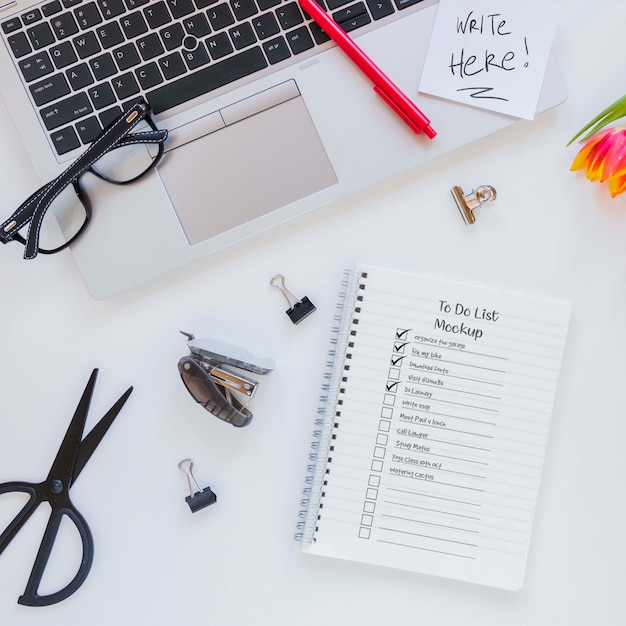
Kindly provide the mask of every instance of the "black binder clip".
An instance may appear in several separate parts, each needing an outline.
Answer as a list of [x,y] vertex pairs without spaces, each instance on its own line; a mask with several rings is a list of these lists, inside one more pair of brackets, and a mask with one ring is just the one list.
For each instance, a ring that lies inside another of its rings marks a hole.
[[290,308],[285,312],[294,324],[298,324],[316,310],[315,306],[306,296],[301,299],[297,298],[285,285],[285,279],[283,275],[277,273],[270,281],[270,285],[279,289],[287,301]]
[[470,225],[475,223],[476,219],[474,211],[483,205],[495,201],[497,194],[495,188],[489,185],[483,185],[466,195],[459,186],[452,187],[451,192],[463,219],[466,224]]
[[185,499],[191,510],[194,513],[211,505],[217,501],[217,495],[208,487],[202,489],[195,479],[192,472],[193,462],[189,459],[185,459],[178,464],[179,469],[186,475],[189,487],[190,493]]

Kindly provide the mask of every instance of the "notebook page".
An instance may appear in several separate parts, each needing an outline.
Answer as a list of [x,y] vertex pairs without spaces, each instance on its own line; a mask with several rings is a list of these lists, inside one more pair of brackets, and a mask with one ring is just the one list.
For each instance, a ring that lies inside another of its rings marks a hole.
[[378,564],[515,590],[522,584],[549,425],[570,312],[570,303],[380,268],[358,266],[360,299],[346,305],[348,341],[339,393],[332,410],[334,423],[313,542],[303,544],[305,552]]

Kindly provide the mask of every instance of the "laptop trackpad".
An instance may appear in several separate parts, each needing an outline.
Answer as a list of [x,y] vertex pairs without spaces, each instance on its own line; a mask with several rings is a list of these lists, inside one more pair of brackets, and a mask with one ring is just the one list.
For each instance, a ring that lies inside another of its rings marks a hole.
[[[297,92],[296,96],[276,104],[262,97],[250,98],[237,111],[248,111],[229,120],[229,107],[213,115],[220,128],[171,150],[158,170],[189,242],[193,245],[227,231],[336,183],[336,176],[308,112],[302,96]],[[170,134],[176,142],[176,128]]]

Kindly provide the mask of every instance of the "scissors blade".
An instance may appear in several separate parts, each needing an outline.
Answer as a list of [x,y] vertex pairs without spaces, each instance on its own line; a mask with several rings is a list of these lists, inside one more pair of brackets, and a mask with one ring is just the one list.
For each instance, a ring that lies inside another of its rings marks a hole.
[[65,485],[70,485],[72,478],[76,461],[79,451],[87,416],[97,377],[98,369],[94,369],[87,384],[61,444],[48,476],[48,480],[60,480]]
[[81,443],[75,462],[70,484],[70,487],[78,477],[82,470],[89,460],[102,439],[128,399],[133,390],[132,385],[122,395],[84,438]]

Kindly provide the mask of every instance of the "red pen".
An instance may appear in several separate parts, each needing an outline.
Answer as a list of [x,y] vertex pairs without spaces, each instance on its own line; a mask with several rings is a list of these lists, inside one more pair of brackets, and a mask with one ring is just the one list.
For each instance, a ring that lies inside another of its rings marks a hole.
[[431,139],[436,136],[436,131],[430,126],[430,121],[424,114],[382,71],[330,16],[319,6],[315,0],[299,0],[300,5],[306,12],[349,57],[374,85],[374,90],[409,126],[417,134],[423,132]]

